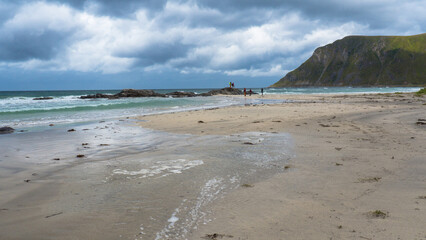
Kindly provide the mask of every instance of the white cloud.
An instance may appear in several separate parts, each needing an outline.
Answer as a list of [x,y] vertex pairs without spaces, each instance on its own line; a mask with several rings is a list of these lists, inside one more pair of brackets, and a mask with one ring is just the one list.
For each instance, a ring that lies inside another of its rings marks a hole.
[[[16,34],[39,35],[47,31],[64,34],[57,38],[62,44],[52,44],[51,48],[58,48],[53,51],[47,51],[40,57],[36,54],[22,57],[12,63],[0,58],[0,64],[29,69],[42,69],[52,71],[70,71],[116,73],[137,69],[160,72],[165,69],[174,69],[184,74],[193,73],[221,73],[233,76],[237,75],[248,76],[281,76],[303,61],[317,47],[334,41],[347,35],[370,33],[369,26],[355,21],[333,22],[305,18],[300,12],[275,13],[271,10],[258,12],[266,16],[264,22],[227,28],[208,23],[212,20],[238,19],[242,13],[224,13],[212,8],[200,7],[194,0],[188,3],[168,2],[161,11],[152,13],[147,9],[138,9],[126,18],[96,15],[101,6],[92,2],[87,3],[79,10],[66,5],[41,1],[22,5],[13,16],[0,27],[0,31],[4,36],[2,41],[12,41]],[[416,21],[406,17],[401,18],[401,27]],[[414,13],[421,14],[426,8],[421,5]],[[411,4],[402,4],[403,8],[408,10],[415,7]],[[415,19],[425,19],[416,15]]]
[[23,29],[33,31],[42,31],[46,29],[57,31],[68,31],[77,26],[72,20],[74,19],[75,15],[74,11],[68,7],[64,5],[51,4],[47,4],[43,2],[37,2],[23,5],[13,18],[4,23],[4,28],[15,31]]
[[240,76],[259,77],[269,77],[274,76],[279,77],[289,72],[289,70],[286,70],[282,69],[282,65],[278,64],[278,65],[273,66],[268,69],[242,69],[227,71],[223,72],[227,75],[232,76]]

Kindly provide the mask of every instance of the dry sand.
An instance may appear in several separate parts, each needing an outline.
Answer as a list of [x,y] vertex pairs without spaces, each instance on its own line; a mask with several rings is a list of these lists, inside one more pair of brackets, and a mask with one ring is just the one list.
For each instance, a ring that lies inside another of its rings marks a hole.
[[375,94],[371,95],[269,95],[264,97],[291,99],[297,102],[271,105],[241,106],[141,117],[145,122],[139,123],[143,127],[178,133],[185,133],[205,135],[212,134],[221,134],[226,135],[252,131],[275,132],[289,132],[295,140],[296,156],[286,168],[285,172],[265,181],[256,183],[253,187],[242,187],[213,204],[213,221],[200,227],[188,237],[192,239],[225,239],[229,238],[236,239],[426,239],[426,125],[416,124],[418,119],[426,119],[426,99],[409,94]]

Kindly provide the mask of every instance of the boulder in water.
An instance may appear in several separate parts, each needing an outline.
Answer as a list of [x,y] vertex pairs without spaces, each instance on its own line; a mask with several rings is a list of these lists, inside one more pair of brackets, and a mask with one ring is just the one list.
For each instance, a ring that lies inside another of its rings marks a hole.
[[104,98],[112,99],[119,98],[114,96],[116,95],[105,94],[97,93],[98,94],[90,95],[82,96],[79,98],[84,99],[89,99]]
[[7,134],[12,133],[16,130],[10,127],[6,126],[4,127],[0,127],[0,134]]
[[33,98],[33,100],[50,100],[54,98],[52,97],[36,97],[38,98]]

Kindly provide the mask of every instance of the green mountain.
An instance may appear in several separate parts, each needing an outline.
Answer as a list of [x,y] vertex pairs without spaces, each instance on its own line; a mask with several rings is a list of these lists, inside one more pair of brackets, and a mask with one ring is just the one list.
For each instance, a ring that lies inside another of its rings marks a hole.
[[284,77],[270,87],[324,86],[422,86],[426,85],[426,33],[418,35],[410,36],[349,36],[322,47],[317,48],[309,59],[296,69],[290,72]]

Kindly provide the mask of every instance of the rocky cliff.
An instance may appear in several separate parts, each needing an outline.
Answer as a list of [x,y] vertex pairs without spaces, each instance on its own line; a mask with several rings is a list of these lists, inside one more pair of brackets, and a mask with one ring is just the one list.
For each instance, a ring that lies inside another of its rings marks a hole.
[[401,86],[426,85],[426,33],[424,34],[409,36],[349,36],[330,44],[316,49],[311,57],[298,68],[288,74],[270,87],[327,86]]

